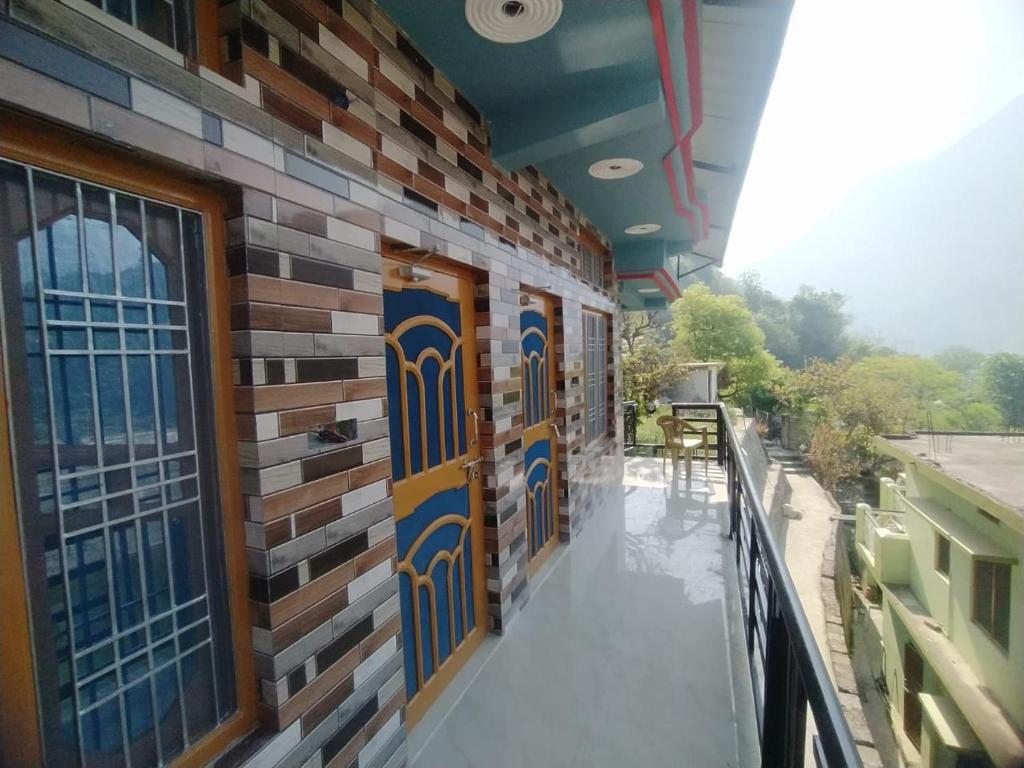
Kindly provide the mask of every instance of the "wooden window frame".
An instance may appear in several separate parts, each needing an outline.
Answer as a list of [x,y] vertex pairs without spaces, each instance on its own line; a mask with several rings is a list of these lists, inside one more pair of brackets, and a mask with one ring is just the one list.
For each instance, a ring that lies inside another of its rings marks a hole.
[[[934,567],[936,571],[948,581],[950,577],[951,561],[951,542],[948,536],[938,532],[935,532],[935,550]],[[945,548],[945,568],[942,567],[943,563],[943,545]]]
[[[228,279],[225,258],[225,219],[220,196],[165,169],[142,165],[137,157],[90,138],[59,129],[42,122],[0,108],[0,157],[201,212],[203,223],[213,389],[213,411],[222,518],[237,705],[237,711],[170,764],[178,768],[205,765],[255,727],[257,702],[248,607],[247,568],[234,410]],[[19,522],[16,510],[11,446],[13,438],[8,417],[6,362],[0,357],[0,478],[0,614],[5,618],[0,624],[0,700],[0,763],[15,765],[42,765],[43,754],[30,628],[27,584],[23,565]]]
[[[1005,643],[994,634],[995,624],[994,617],[997,604],[996,597],[997,581],[994,570],[997,566],[1009,569],[1008,586],[1010,592],[1007,596],[1006,604],[1012,609],[1012,564],[1002,561],[979,557],[972,560],[971,589],[971,621],[976,626],[1005,654],[1009,654],[1009,644],[1011,637],[1010,627],[1012,616],[1007,616],[1007,634]],[[990,598],[991,608],[990,624],[983,623],[984,618],[978,615],[979,608],[978,591],[979,587],[978,568],[981,564],[993,567]]]

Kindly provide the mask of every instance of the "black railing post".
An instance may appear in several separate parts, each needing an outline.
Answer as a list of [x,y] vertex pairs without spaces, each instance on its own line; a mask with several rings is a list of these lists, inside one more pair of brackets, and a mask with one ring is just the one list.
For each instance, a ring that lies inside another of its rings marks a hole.
[[[725,468],[726,485],[729,496],[730,536],[734,539],[740,603],[755,703],[759,720],[763,768],[803,768],[806,750],[806,727],[809,710],[818,732],[813,745],[813,758],[821,768],[861,768],[862,762],[824,660],[820,652],[762,502],[739,445],[739,439],[723,403],[717,403],[715,420],[719,429],[717,459]],[[673,412],[685,410],[688,404],[673,404]],[[748,558],[746,571],[741,563],[745,554]]]
[[724,405],[720,404],[716,407],[716,427],[717,431],[716,446],[716,461],[719,466],[723,466],[725,462],[725,453],[728,447],[728,436],[725,424],[724,411]]
[[807,697],[791,647],[787,625],[777,606],[774,590],[770,590],[769,599],[769,615],[766,644],[764,714],[762,729],[762,768],[801,768],[804,764]]
[[725,468],[726,472],[730,513],[730,538],[735,539],[739,529],[740,521],[740,513],[741,495],[738,474],[736,469],[735,460],[730,456],[726,462]]
[[748,579],[748,590],[747,635],[746,639],[748,655],[753,654],[755,640],[754,636],[757,620],[757,611],[756,607],[757,595],[757,581],[756,574],[758,566],[758,560],[760,556],[758,544],[758,536],[752,525],[749,532]]

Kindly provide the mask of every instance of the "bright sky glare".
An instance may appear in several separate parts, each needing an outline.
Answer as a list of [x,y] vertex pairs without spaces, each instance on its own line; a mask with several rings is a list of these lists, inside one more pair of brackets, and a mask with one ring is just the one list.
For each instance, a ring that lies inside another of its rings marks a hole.
[[1024,0],[797,0],[734,220],[724,264],[725,273],[735,276],[787,247],[839,205],[850,192],[867,179],[904,164],[919,161],[946,148],[1024,92]]

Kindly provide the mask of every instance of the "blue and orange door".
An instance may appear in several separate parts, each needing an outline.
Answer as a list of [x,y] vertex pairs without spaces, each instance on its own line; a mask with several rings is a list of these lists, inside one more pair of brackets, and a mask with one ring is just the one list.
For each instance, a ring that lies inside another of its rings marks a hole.
[[530,573],[534,572],[557,545],[558,539],[557,449],[555,413],[556,397],[556,371],[553,340],[554,320],[554,304],[547,296],[525,294],[528,303],[522,307],[520,318],[520,343],[523,387],[523,426],[524,468],[527,504],[527,530]]
[[486,633],[486,604],[476,364],[474,281],[469,273],[431,261],[414,263],[388,257],[383,260],[385,350],[399,582],[409,723],[415,723],[470,655]]

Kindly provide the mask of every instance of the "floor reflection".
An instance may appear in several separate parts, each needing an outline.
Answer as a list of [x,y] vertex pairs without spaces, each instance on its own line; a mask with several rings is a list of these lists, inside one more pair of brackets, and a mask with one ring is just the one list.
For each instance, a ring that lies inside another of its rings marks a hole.
[[606,488],[606,501],[588,521],[573,546],[555,554],[552,563],[533,585],[531,599],[504,637],[490,639],[411,735],[409,746],[414,768],[477,766],[743,766],[756,764],[756,738],[740,628],[723,474],[718,467],[695,463],[691,480],[662,471],[660,459],[626,459],[623,485]]

